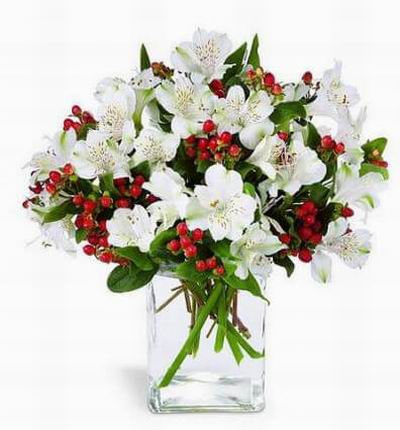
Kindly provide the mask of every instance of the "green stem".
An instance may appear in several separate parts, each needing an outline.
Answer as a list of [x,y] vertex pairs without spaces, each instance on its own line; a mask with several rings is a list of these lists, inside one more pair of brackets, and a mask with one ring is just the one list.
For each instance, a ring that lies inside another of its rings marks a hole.
[[200,332],[210,313],[213,309],[223,289],[223,283],[218,283],[214,288],[210,296],[205,304],[201,309],[196,320],[196,322],[183,346],[175,359],[172,364],[169,368],[161,381],[159,385],[160,388],[168,386],[171,381],[175,375],[182,363],[187,356],[192,350],[193,344]]

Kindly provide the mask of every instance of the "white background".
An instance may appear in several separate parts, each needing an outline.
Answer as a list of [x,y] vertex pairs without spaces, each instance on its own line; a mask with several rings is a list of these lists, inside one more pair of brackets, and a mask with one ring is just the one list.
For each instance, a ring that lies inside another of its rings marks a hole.
[[[12,1],[1,2],[0,25],[0,190],[0,428],[6,430],[70,430],[131,429],[152,426],[168,429],[216,427],[238,428],[345,430],[399,429],[400,350],[399,197],[399,118],[400,46],[399,11],[395,1],[262,1],[204,0],[132,1]],[[189,39],[196,26],[227,32],[236,46],[259,32],[263,64],[283,80],[297,79],[308,68],[318,75],[336,58],[344,61],[344,81],[356,84],[368,108],[367,137],[387,136],[391,142],[386,154],[391,166],[391,179],[388,191],[382,197],[382,206],[369,218],[369,227],[374,233],[374,251],[364,271],[352,271],[336,263],[334,283],[326,288],[312,282],[305,265],[288,281],[277,269],[267,290],[273,305],[268,309],[267,410],[253,415],[152,416],[145,407],[146,375],[145,291],[115,296],[104,287],[109,268],[79,256],[76,260],[36,245],[27,248],[25,243],[36,236],[36,229],[26,219],[20,205],[29,173],[20,169],[34,151],[41,149],[41,136],[56,132],[74,102],[89,108],[93,106],[92,92],[98,80],[109,75],[128,76],[137,64],[139,44],[145,41],[153,59],[166,59],[175,43]]]

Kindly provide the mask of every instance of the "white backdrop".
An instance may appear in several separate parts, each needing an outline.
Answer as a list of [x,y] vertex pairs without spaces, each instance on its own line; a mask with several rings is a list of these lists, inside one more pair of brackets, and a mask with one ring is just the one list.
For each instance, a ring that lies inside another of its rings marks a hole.
[[[144,424],[170,429],[228,426],[231,430],[252,426],[275,430],[297,429],[352,430],[399,429],[400,334],[399,213],[399,90],[400,46],[399,11],[394,1],[264,1],[203,0],[199,2],[178,0],[158,1],[40,1],[4,0],[0,7],[1,142],[0,193],[1,246],[0,251],[0,428],[6,430],[73,430],[132,429]],[[391,166],[391,179],[380,208],[369,218],[369,226],[374,233],[374,250],[364,271],[352,271],[337,263],[332,286],[322,287],[311,280],[307,267],[301,267],[289,281],[277,269],[267,290],[273,305],[268,309],[267,409],[264,413],[252,415],[153,416],[145,408],[146,361],[145,302],[144,291],[126,295],[112,295],[104,285],[109,267],[88,261],[83,255],[73,259],[53,251],[25,244],[36,236],[35,226],[28,223],[20,206],[27,180],[27,173],[20,168],[41,145],[41,136],[56,131],[73,103],[89,108],[93,105],[92,92],[98,80],[109,75],[128,76],[137,63],[140,43],[145,41],[153,59],[167,59],[174,42],[189,39],[196,26],[227,32],[236,46],[259,32],[263,64],[284,80],[296,79],[308,68],[318,75],[336,59],[344,60],[344,81],[356,84],[368,108],[369,117],[365,131],[371,137],[386,135],[390,141],[386,156]]]

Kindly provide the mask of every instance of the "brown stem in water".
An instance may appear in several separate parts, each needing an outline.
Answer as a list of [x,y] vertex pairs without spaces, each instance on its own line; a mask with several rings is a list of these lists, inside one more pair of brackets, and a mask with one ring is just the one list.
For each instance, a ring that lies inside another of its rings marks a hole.
[[156,309],[156,313],[158,313],[162,310],[167,306],[176,298],[183,292],[183,288],[181,288],[178,290],[171,296],[161,305]]

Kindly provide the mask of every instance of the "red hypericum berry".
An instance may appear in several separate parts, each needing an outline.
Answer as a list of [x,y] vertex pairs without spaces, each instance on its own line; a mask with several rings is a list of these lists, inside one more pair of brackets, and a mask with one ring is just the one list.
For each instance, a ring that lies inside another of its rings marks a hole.
[[181,236],[179,240],[180,240],[180,244],[183,249],[185,249],[192,245],[192,240],[187,236]]
[[307,241],[311,236],[313,234],[313,230],[312,232],[311,228],[304,226],[300,226],[297,231],[299,235],[299,236],[303,241]]
[[49,177],[52,182],[56,184],[62,181],[62,176],[60,172],[56,171],[50,171],[49,173]]
[[82,215],[78,215],[77,218],[76,218],[74,223],[75,225],[78,229],[82,229],[83,227],[83,217]]
[[299,249],[292,249],[291,251],[290,249],[290,254],[293,256],[298,256],[299,251],[297,250]]
[[326,135],[321,138],[321,147],[324,149],[330,150],[331,148],[332,150],[335,145],[335,143],[334,141],[330,135]]
[[115,178],[113,182],[116,187],[125,186],[128,180],[128,178],[124,177],[120,178]]
[[276,96],[280,95],[281,93],[282,95],[282,88],[280,84],[277,83],[273,85],[272,90],[272,94]]
[[24,201],[23,201],[22,205],[24,209],[25,207],[25,209],[29,208],[30,201],[28,199]]
[[74,121],[69,118],[68,118],[66,119],[65,119],[63,123],[63,127],[64,131],[67,131],[68,130],[73,126],[74,122]]
[[312,254],[310,250],[306,248],[304,248],[299,250],[298,258],[303,262],[307,263],[311,261],[312,259]]
[[130,188],[130,195],[134,198],[139,198],[142,193],[142,188],[140,186],[133,184]]
[[46,189],[49,194],[55,194],[57,192],[57,188],[55,184],[50,182],[46,184]]
[[83,204],[83,208],[85,213],[91,213],[96,209],[97,205],[98,204],[94,201],[89,199],[87,200],[85,200]]
[[75,206],[82,206],[85,200],[83,196],[79,194],[74,196],[73,195],[72,201]]
[[180,222],[176,227],[176,231],[179,236],[184,236],[188,234],[189,230],[187,226],[186,222]]
[[370,162],[375,165],[379,167],[386,168],[388,167],[388,162],[384,160],[371,160]]
[[106,252],[108,251],[101,253],[98,258],[99,258],[100,261],[107,264],[111,263],[113,259],[113,254],[110,252]]
[[67,163],[62,169],[63,173],[68,176],[70,176],[74,174],[74,169],[72,165],[73,164]]
[[158,199],[155,195],[151,194],[149,194],[146,198],[147,203],[150,204],[154,203],[154,202],[158,201]]
[[176,239],[175,239],[168,242],[167,247],[170,251],[175,253],[179,251],[181,248],[180,241]]
[[313,233],[309,240],[313,245],[318,245],[322,240],[322,234],[320,233]]
[[126,196],[128,194],[128,190],[127,186],[123,185],[122,185],[118,187],[118,190],[120,194]]
[[292,240],[292,236],[288,233],[283,233],[279,235],[279,240],[284,244],[288,245],[290,244]]
[[109,196],[105,195],[101,197],[100,197],[99,201],[101,206],[104,208],[109,208],[111,207],[113,203],[113,199]]
[[82,121],[85,123],[94,123],[95,121],[93,117],[89,112],[85,111],[82,114]]
[[103,236],[99,238],[98,242],[99,246],[104,248],[108,248],[109,246],[108,238],[105,236]]
[[130,207],[130,203],[129,199],[121,198],[122,199],[117,199],[115,203],[116,207],[121,208],[128,208]]
[[99,242],[99,236],[96,234],[93,233],[89,235],[87,239],[90,245],[96,246]]
[[208,120],[207,120],[203,123],[203,127],[202,128],[204,133],[210,133],[215,129],[215,125],[213,121],[210,119]]
[[208,143],[208,149],[212,152],[214,153],[217,149],[219,145],[218,140],[216,137],[211,137]]
[[71,110],[73,115],[76,116],[80,116],[82,112],[82,110],[80,106],[76,105],[74,105]]
[[305,225],[308,226],[312,226],[315,222],[315,215],[311,214],[307,214],[303,219]]
[[193,135],[190,136],[185,139],[185,140],[187,144],[192,145],[196,143],[196,137]]
[[246,71],[246,76],[247,74],[248,79],[252,80],[253,79],[256,77],[256,72],[252,69],[250,69]]
[[211,154],[207,151],[202,151],[201,153],[200,151],[199,157],[198,155],[199,160],[209,160],[211,158]]
[[221,265],[217,266],[214,270],[214,274],[217,276],[223,276],[225,274],[225,270],[223,266]]
[[208,270],[212,270],[216,268],[217,264],[217,260],[215,256],[214,256],[207,259],[206,260],[207,268]]
[[224,157],[223,153],[219,152],[217,153],[215,153],[214,158],[215,161],[218,162],[222,162],[224,158]]
[[83,252],[87,255],[91,256],[95,254],[96,250],[95,247],[89,244],[88,244],[83,247]]
[[348,218],[353,216],[354,214],[354,210],[349,207],[343,207],[341,211],[341,215],[345,218]]
[[314,232],[318,232],[321,229],[322,225],[320,221],[318,220],[316,220],[312,227],[312,229]]
[[194,158],[196,155],[196,149],[192,147],[188,147],[185,149],[186,155],[190,158]]
[[289,134],[288,133],[283,131],[279,131],[278,133],[278,137],[282,140],[286,142],[287,142],[289,138]]
[[34,186],[30,186],[29,188],[32,192],[36,194],[40,194],[43,190],[43,186],[38,182],[36,182]]
[[334,152],[338,155],[343,154],[345,151],[345,145],[341,142],[337,143],[336,143],[334,147]]
[[210,89],[215,93],[216,92],[224,91],[224,85],[222,81],[218,79],[215,79],[211,81],[209,85]]
[[135,185],[142,186],[145,181],[145,180],[144,176],[140,175],[137,175],[134,179],[133,183],[134,183]]
[[308,200],[302,204],[302,208],[306,213],[310,213],[312,214],[316,213],[317,209],[315,204],[312,200]]
[[295,213],[297,218],[302,219],[307,213],[302,206],[296,208]]
[[195,264],[196,271],[201,272],[203,272],[207,270],[207,265],[205,261],[203,260],[197,260]]
[[79,132],[81,128],[81,124],[78,122],[74,122],[72,126],[72,127],[77,133]]
[[204,138],[199,138],[197,147],[199,151],[206,151],[208,147],[208,139]]
[[184,249],[184,253],[186,258],[192,258],[196,257],[197,253],[197,248],[196,246],[192,244]]
[[273,87],[273,86],[275,83],[275,76],[271,73],[266,73],[263,78],[263,82],[266,87]]
[[311,72],[309,71],[307,71],[303,74],[302,78],[303,82],[308,85],[311,84],[313,77]]
[[239,156],[241,152],[241,148],[237,145],[236,144],[232,144],[229,148],[229,150],[228,151],[230,156],[235,157]]
[[218,90],[213,93],[219,98],[224,98],[225,96],[225,91],[223,90]]
[[98,227],[100,231],[105,232],[107,231],[107,220],[103,219],[98,221]]
[[230,144],[232,140],[232,134],[230,132],[226,131],[224,131],[219,137],[220,140],[225,144]]
[[192,240],[195,242],[201,241],[203,238],[204,233],[202,229],[198,228],[197,228],[192,231],[191,236]]
[[82,222],[82,224],[83,228],[89,230],[93,228],[95,224],[93,218],[90,216],[84,216]]

